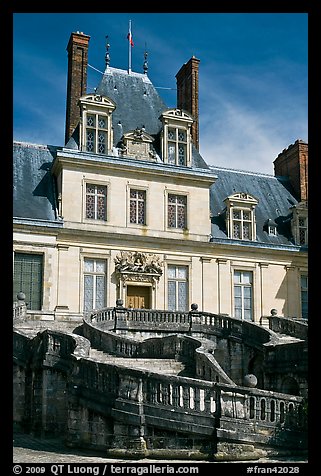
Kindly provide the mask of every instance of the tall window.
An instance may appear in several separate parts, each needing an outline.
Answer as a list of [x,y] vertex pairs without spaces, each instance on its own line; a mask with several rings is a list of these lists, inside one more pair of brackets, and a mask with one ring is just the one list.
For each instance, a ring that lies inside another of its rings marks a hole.
[[168,310],[187,311],[188,309],[188,267],[184,266],[168,265]]
[[86,218],[107,221],[107,186],[91,184],[86,184]]
[[252,228],[251,212],[247,210],[239,209],[233,209],[232,213],[233,225],[233,238],[245,240],[251,240],[252,238],[251,228]]
[[187,215],[186,211],[187,207],[187,197],[183,195],[176,195],[168,194],[168,227],[184,229],[188,228],[187,227]]
[[93,114],[87,114],[86,119],[86,151],[91,152],[103,154],[107,154],[107,117],[97,114],[91,113]]
[[42,305],[43,273],[43,255],[20,253],[15,253],[14,262],[13,296],[13,300],[16,301],[18,292],[23,292],[26,296],[26,302],[29,310],[41,310]]
[[168,128],[168,142],[167,140],[168,148],[168,163],[176,165],[180,165],[185,166],[187,163],[187,134],[186,130],[178,128]]
[[306,245],[308,242],[308,235],[307,218],[305,217],[298,217],[298,224],[299,240],[299,244],[302,245]]
[[89,259],[84,259],[84,312],[92,309],[100,309],[106,307],[106,261],[97,259],[91,259],[87,258]]
[[246,320],[253,321],[253,307],[252,296],[253,292],[252,290],[253,276],[252,272],[238,271],[234,271],[234,313],[235,317]]
[[302,318],[307,319],[308,319],[308,276],[306,275],[301,275],[301,310]]
[[130,189],[130,208],[129,212],[130,216],[130,223],[135,224],[146,225],[146,192],[142,190],[138,190]]

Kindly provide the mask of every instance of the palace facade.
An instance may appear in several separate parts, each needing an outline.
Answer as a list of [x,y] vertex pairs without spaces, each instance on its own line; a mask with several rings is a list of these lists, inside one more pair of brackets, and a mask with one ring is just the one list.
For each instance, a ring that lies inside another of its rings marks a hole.
[[308,144],[300,139],[282,151],[274,161],[274,176],[208,165],[199,152],[198,82],[199,60],[193,56],[177,73],[177,107],[168,109],[149,78],[146,60],[141,74],[112,67],[106,53],[106,68],[94,93],[87,93],[87,77],[89,36],[77,31],[71,34],[68,45],[68,73],[65,145],[55,146],[15,141],[13,147],[14,169],[14,275],[13,300],[20,291],[25,294],[29,314],[44,320],[81,319],[86,311],[114,306],[121,299],[126,308],[137,308],[188,311],[195,302],[200,311],[222,314],[258,323],[273,310],[278,316],[308,319],[308,179],[307,174]]

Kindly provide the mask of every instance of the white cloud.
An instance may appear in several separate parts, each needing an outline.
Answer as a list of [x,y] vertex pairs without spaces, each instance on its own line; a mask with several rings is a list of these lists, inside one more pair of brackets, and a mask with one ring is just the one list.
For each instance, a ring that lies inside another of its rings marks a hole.
[[206,71],[200,82],[200,96],[204,98],[200,104],[200,152],[208,164],[265,173],[273,174],[273,162],[280,152],[297,139],[307,140],[307,101],[304,88],[298,88],[294,81],[285,88],[287,78],[281,78],[270,71],[264,75],[252,70],[246,73],[244,69],[237,70],[229,67],[229,76],[222,75],[215,71]]

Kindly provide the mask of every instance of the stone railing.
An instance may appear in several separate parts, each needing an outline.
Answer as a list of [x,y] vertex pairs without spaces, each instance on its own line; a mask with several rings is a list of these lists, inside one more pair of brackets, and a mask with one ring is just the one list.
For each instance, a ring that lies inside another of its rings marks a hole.
[[26,316],[27,311],[27,307],[25,301],[20,301],[22,300],[13,302],[13,318],[14,322],[17,321],[23,320]]
[[[83,337],[57,331],[45,330],[31,340],[18,331],[14,331],[14,359],[21,366],[21,356],[25,350],[31,356],[25,362],[26,367],[32,363],[40,382],[44,382],[38,372],[47,372],[48,377],[56,378],[57,372],[64,376],[63,398],[68,402],[72,402],[72,412],[79,412],[77,423],[84,425],[84,408],[103,416],[113,419],[121,425],[145,425],[211,437],[216,427],[218,438],[242,439],[245,433],[241,430],[236,438],[233,432],[236,425],[246,424],[246,442],[259,435],[263,444],[273,440],[273,445],[280,446],[279,440],[280,428],[284,436],[289,429],[295,435],[305,430],[305,414],[303,406],[303,398],[264,390],[174,375],[165,375],[147,370],[134,369],[117,364],[117,360],[109,363],[99,362],[89,357],[89,341]],[[168,336],[166,344],[163,348],[164,355],[168,355],[171,345],[171,338],[177,339],[173,351],[188,355],[197,349],[197,339],[186,336]],[[43,388],[40,394],[44,400],[32,405],[45,405],[51,389]],[[73,422],[73,413],[70,413],[69,424]],[[51,429],[54,425],[56,420],[50,420]],[[39,424],[45,425],[47,423],[39,420]],[[33,415],[38,410],[33,407]],[[55,370],[51,377],[51,369]]]
[[176,332],[192,334],[213,334],[225,338],[230,336],[239,338],[248,343],[259,346],[270,341],[274,341],[278,340],[277,333],[272,330],[253,322],[238,319],[222,314],[214,314],[206,312],[198,312],[196,304],[193,304],[191,311],[187,312],[155,310],[145,309],[128,309],[121,306],[117,306],[113,308],[107,308],[97,311],[93,311],[85,316],[84,320],[85,324],[93,325],[98,329],[119,331],[123,330],[161,332]]
[[278,333],[286,334],[293,337],[305,340],[309,339],[308,338],[308,322],[303,319],[295,319],[282,317],[274,315],[270,315],[272,316],[268,316],[269,322],[269,328],[275,332]]
[[168,375],[162,375],[148,371],[126,368],[112,364],[98,363],[84,359],[80,363],[80,369],[76,376],[88,390],[103,393],[107,391],[124,402],[126,400],[154,406],[154,413],[161,417],[163,409],[171,411],[172,417],[175,421],[175,411],[187,412],[212,415],[218,418],[245,420],[253,423],[266,425],[273,427],[284,425],[288,428],[303,428],[305,423],[303,405],[303,398],[279,393],[274,393],[264,390],[237,386],[184,377]]

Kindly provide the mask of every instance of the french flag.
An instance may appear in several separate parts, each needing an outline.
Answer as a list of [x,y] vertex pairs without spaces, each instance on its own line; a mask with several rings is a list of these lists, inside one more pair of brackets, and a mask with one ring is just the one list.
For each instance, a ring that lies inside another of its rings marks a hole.
[[134,43],[133,41],[131,32],[129,32],[127,36],[127,40],[128,39],[131,46],[132,47],[134,47]]

